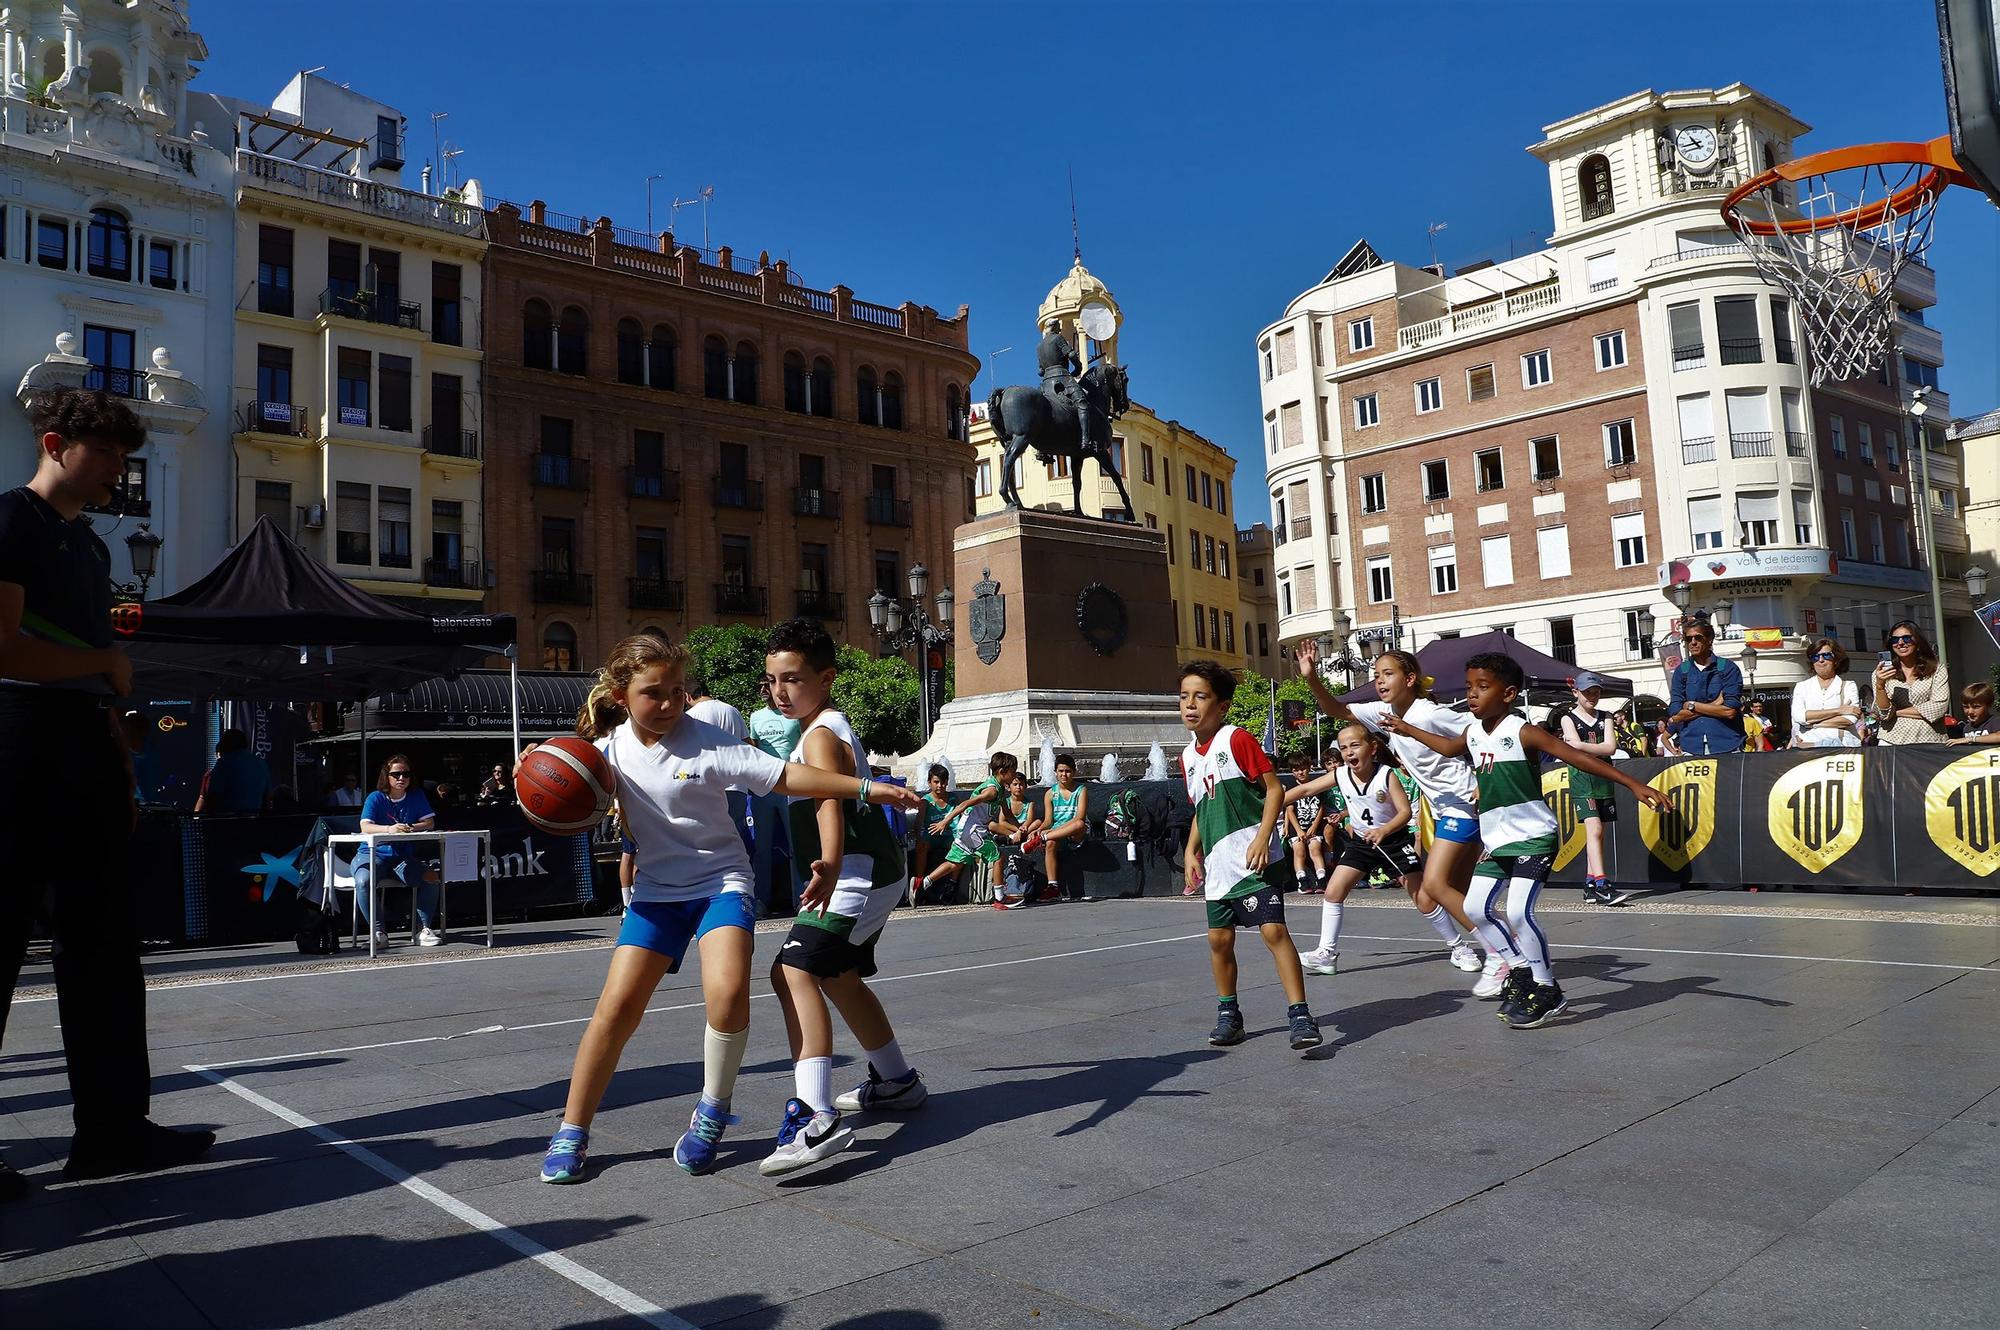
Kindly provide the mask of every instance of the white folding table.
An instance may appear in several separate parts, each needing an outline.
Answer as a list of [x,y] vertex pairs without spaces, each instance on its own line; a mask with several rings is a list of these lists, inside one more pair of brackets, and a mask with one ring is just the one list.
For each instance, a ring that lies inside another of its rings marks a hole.
[[[490,839],[486,829],[434,830],[407,832],[363,832],[328,835],[323,855],[323,880],[329,893],[334,889],[335,850],[340,846],[365,846],[366,861],[372,865],[368,883],[369,909],[367,913],[370,959],[377,957],[375,921],[379,919],[380,861],[376,856],[377,846],[428,842],[440,845],[440,932],[446,921],[449,880],[445,879],[454,859],[453,846],[472,842],[478,879],[484,883],[485,917],[485,947],[493,946],[493,912],[492,877],[488,870]],[[353,936],[359,939],[359,888],[355,888]],[[415,942],[419,925],[413,899],[411,914],[411,934]],[[462,876],[459,881],[472,881]]]

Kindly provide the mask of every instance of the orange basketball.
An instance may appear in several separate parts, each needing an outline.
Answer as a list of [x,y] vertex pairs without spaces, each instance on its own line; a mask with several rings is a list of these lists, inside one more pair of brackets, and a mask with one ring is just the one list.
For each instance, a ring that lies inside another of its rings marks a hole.
[[590,830],[604,818],[615,794],[616,778],[606,758],[592,743],[577,737],[558,737],[535,747],[523,761],[515,777],[515,789],[523,814],[536,826],[551,833],[568,834]]

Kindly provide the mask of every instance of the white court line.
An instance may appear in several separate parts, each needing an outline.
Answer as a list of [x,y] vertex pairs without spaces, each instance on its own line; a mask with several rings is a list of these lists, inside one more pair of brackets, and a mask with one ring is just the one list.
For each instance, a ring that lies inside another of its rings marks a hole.
[[[1610,950],[1620,954],[1627,953],[1678,955],[1727,958],[1762,959],[1892,967],[1925,968],[2000,974],[1993,965],[1972,965],[1863,958],[1626,946],[1614,943],[1582,943],[1570,944],[1550,942],[1552,948],[1581,950]],[[1350,934],[1343,931],[1342,936],[1366,940],[1436,945],[1433,940],[1424,938]]]
[[472,1228],[487,1233],[506,1246],[620,1310],[662,1330],[697,1330],[696,1326],[568,1258],[546,1248],[478,1210],[409,1173],[365,1147],[304,1116],[203,1066],[191,1065],[184,1069],[202,1076],[296,1128],[304,1130]]

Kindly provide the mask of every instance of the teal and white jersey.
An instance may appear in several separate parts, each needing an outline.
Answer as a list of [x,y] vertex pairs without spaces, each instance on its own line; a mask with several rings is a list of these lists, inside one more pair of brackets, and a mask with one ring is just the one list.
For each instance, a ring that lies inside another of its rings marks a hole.
[[[797,922],[824,928],[846,937],[874,891],[887,890],[901,894],[905,877],[902,847],[890,829],[882,808],[846,799],[842,803],[844,834],[841,863],[834,893],[824,910],[800,912]],[[812,861],[824,854],[817,819],[817,800],[800,798],[791,801],[788,812],[795,871],[802,884],[809,879]],[[870,769],[867,754],[842,712],[827,709],[803,731],[789,761],[804,764],[807,737],[815,730],[825,729],[850,748],[856,772],[865,775]]]
[[1525,748],[1520,734],[1527,721],[1520,713],[1509,712],[1491,728],[1475,718],[1464,733],[1470,761],[1478,784],[1480,836],[1488,856],[1515,856],[1553,853],[1557,849],[1559,828],[1554,815],[1543,800],[1538,756]]
[[1183,762],[1186,784],[1204,857],[1204,895],[1207,900],[1223,900],[1258,892],[1270,885],[1261,874],[1249,871],[1246,855],[1256,841],[1264,810],[1263,776],[1274,771],[1268,757],[1244,729],[1225,724],[1204,747],[1192,741],[1184,750]]
[[1049,797],[1051,810],[1050,829],[1059,827],[1075,819],[1081,790],[1080,786],[1066,793],[1058,786],[1052,786],[1049,791]]

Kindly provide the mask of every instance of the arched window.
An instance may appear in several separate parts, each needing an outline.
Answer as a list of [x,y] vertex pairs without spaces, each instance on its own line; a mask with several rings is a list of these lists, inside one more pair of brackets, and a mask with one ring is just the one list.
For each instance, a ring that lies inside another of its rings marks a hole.
[[89,75],[87,87],[89,93],[93,95],[104,93],[122,97],[124,93],[124,79],[122,62],[116,54],[107,50],[99,50],[89,54]]
[[557,334],[557,368],[562,372],[579,376],[587,374],[588,315],[579,307],[569,306],[563,310]]
[[616,325],[616,375],[619,382],[641,386],[645,381],[645,352],[643,331],[637,320],[625,317]]
[[870,367],[862,366],[856,372],[857,420],[864,424],[879,425],[881,421],[880,411],[881,402],[876,375]]
[[661,390],[672,390],[676,385],[677,359],[677,338],[672,328],[664,324],[654,325],[651,341],[647,347],[648,381],[651,387]]
[[1611,214],[1614,205],[1610,164],[1603,154],[1593,154],[1582,162],[1578,169],[1578,187],[1585,221]]
[[785,354],[783,362],[783,376],[784,408],[787,412],[808,413],[809,376],[804,358],[798,351],[790,351]]
[[964,440],[966,436],[965,430],[963,394],[957,384],[947,384],[945,398],[945,419],[947,436],[956,440]]
[[759,384],[758,380],[759,358],[757,350],[752,343],[745,341],[737,345],[733,369],[734,400],[739,403],[756,405],[759,401]]
[[43,52],[41,80],[44,86],[53,83],[62,77],[65,71],[65,54],[62,43],[58,41],[47,47]]
[[819,357],[814,360],[810,374],[811,414],[817,416],[830,419],[834,414],[834,372],[832,362],[825,357]]
[[87,271],[90,275],[124,281],[131,281],[131,239],[129,222],[123,214],[107,207],[91,211],[87,239]]
[[721,337],[712,335],[703,341],[703,363],[704,395],[710,399],[729,400],[729,373],[727,345]]
[[530,300],[523,309],[523,362],[525,367],[546,370],[553,369],[554,342],[552,313],[548,305],[540,300]]
[[900,430],[904,428],[903,405],[903,387],[900,375],[892,371],[884,376],[881,388],[881,418],[878,423],[888,429]]
[[542,669],[547,670],[572,671],[577,669],[577,634],[573,627],[563,622],[552,622],[545,628],[542,640]]

